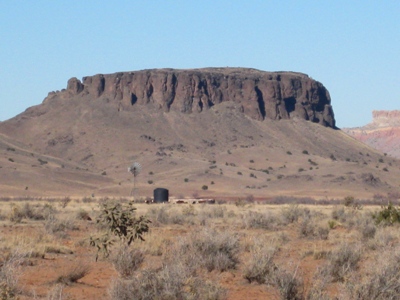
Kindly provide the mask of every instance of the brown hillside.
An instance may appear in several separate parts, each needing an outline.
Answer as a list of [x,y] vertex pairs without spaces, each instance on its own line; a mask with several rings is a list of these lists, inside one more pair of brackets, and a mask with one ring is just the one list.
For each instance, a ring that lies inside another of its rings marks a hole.
[[[220,102],[215,101],[210,91],[199,92],[198,83],[186,90],[186,94],[208,99],[199,110],[198,102],[193,99],[190,110],[182,111],[178,108],[185,101],[175,89],[173,105],[166,109],[161,102],[168,98],[137,92],[146,90],[132,81],[122,84],[121,78],[117,89],[109,81],[135,72],[96,76],[81,83],[75,79],[69,81],[68,89],[50,94],[42,103],[7,121],[0,123],[1,141],[0,173],[2,180],[2,193],[9,195],[74,195],[85,196],[93,193],[97,195],[128,196],[132,188],[132,179],[126,168],[134,161],[140,162],[144,169],[137,179],[137,195],[151,196],[154,187],[167,187],[174,196],[191,196],[195,193],[202,196],[223,197],[245,197],[249,195],[266,198],[278,195],[291,196],[340,197],[350,195],[370,198],[373,194],[399,190],[395,175],[399,175],[399,161],[384,157],[378,152],[351,138],[341,131],[330,128],[334,123],[329,94],[322,85],[302,74],[280,72],[279,81],[274,79],[275,73],[234,69],[235,88],[223,95]],[[280,93],[268,98],[269,85],[260,89],[264,103],[260,106],[260,98],[248,98],[252,86],[245,81],[262,82],[264,76],[272,76],[272,86],[279,86]],[[207,78],[212,81],[209,69],[178,71],[175,86],[179,88],[181,72]],[[281,105],[275,118],[270,117],[269,103],[291,98],[295,105]],[[230,78],[232,70],[218,69],[216,77]],[[152,76],[165,78],[166,70],[150,70]],[[284,95],[286,82],[301,82],[291,84],[291,94]],[[126,93],[137,101],[123,105]],[[103,84],[94,86],[94,78],[104,78]],[[252,107],[264,111],[259,118]],[[159,89],[154,82],[152,90],[153,95]],[[117,90],[125,92],[118,96]],[[40,163],[39,158],[48,162]],[[301,109],[305,114],[297,114]],[[209,189],[203,190],[205,184]]]

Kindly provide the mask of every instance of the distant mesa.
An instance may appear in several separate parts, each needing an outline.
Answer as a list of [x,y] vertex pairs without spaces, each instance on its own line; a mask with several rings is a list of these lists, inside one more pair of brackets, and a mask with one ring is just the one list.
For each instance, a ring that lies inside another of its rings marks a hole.
[[68,82],[67,89],[60,92],[51,92],[45,101],[49,101],[58,96],[65,98],[80,96],[88,96],[95,99],[99,98],[114,102],[119,110],[131,110],[138,106],[152,106],[166,112],[172,110],[184,113],[199,113],[223,102],[231,101],[246,115],[255,120],[273,119],[273,120],[298,118],[311,121],[328,127],[335,128],[335,120],[329,93],[325,87],[319,82],[302,73],[290,72],[266,72],[253,69],[241,68],[205,68],[184,70],[172,69],[157,69],[109,74],[101,74],[84,77],[82,82],[76,78],[71,78]]
[[400,110],[377,110],[372,112],[373,120],[372,122],[362,127],[350,128],[344,128],[343,131],[360,141],[384,153],[386,153],[394,157],[400,158]]

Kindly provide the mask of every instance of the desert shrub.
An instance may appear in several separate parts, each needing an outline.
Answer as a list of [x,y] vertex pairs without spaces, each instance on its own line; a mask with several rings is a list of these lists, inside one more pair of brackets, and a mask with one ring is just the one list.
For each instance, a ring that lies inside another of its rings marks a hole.
[[279,226],[280,222],[280,221],[276,215],[269,212],[262,213],[251,211],[247,211],[241,216],[242,218],[242,224],[243,228],[248,229],[253,228],[257,228],[269,230],[275,229]]
[[120,278],[113,280],[109,292],[111,299],[118,300],[128,300],[134,298],[139,300],[162,299],[203,300],[216,300],[225,298],[225,291],[220,287],[210,281],[203,280],[202,278],[195,276],[182,264],[177,263],[172,265],[165,265],[161,268],[156,270],[147,270],[143,271],[137,276],[128,280]]
[[71,202],[71,198],[69,197],[64,197],[64,198],[60,200],[60,205],[62,208],[66,208],[69,203]]
[[320,268],[318,268],[314,274],[310,285],[308,288],[304,298],[306,300],[330,300],[333,299],[329,297],[326,288],[329,283],[329,276]]
[[209,219],[216,218],[224,218],[225,215],[227,210],[226,207],[218,205],[219,206],[214,206],[204,205],[200,211],[199,213],[200,217],[205,218],[211,218]]
[[293,271],[288,271],[281,268],[276,268],[273,273],[269,283],[277,288],[279,292],[280,299],[285,300],[300,300],[304,299],[303,295],[304,291],[304,286],[302,280],[297,275],[297,268]]
[[296,204],[290,204],[289,206],[282,209],[281,212],[282,221],[285,225],[286,224],[297,222],[300,217],[300,216],[304,214],[304,211]]
[[210,209],[212,218],[224,218],[224,217],[226,213],[226,207],[220,206],[212,206]]
[[350,280],[346,281],[345,288],[349,299],[355,299],[359,300],[364,299],[374,299],[378,300],[393,299],[397,299],[400,294],[400,276],[399,278],[400,257],[391,251],[388,251],[381,256],[382,258],[378,263],[369,265],[368,275],[361,278],[358,276],[353,276]]
[[351,226],[354,221],[353,219],[354,215],[353,213],[347,210],[343,207],[336,207],[332,210],[331,215],[331,216],[334,220],[338,221],[343,224],[347,224],[347,225]]
[[375,224],[374,224],[372,220],[369,216],[365,216],[367,217],[361,218],[358,221],[357,228],[359,232],[360,232],[363,239],[366,240],[374,238],[377,229]]
[[54,215],[50,215],[44,224],[45,231],[50,234],[56,234],[60,233],[60,235],[66,234],[67,229],[68,230],[78,230],[79,228],[75,223],[75,219],[70,217],[68,218],[59,219]]
[[79,263],[81,264],[79,264],[75,265],[71,268],[66,271],[56,279],[56,283],[59,283],[67,285],[74,283],[88,274],[90,269],[88,265]]
[[246,262],[244,267],[243,276],[246,279],[250,282],[256,282],[260,284],[266,283],[267,278],[272,274],[276,267],[273,261],[273,259],[278,250],[278,247],[274,245],[263,239],[261,240],[255,240],[251,248],[250,253],[250,258]]
[[344,198],[343,202],[344,206],[349,207],[353,205],[355,201],[355,198],[352,196],[348,196]]
[[132,276],[134,272],[138,270],[142,264],[144,260],[144,254],[141,250],[137,249],[130,249],[127,245],[123,244],[116,249],[115,248],[111,257],[111,261],[114,267],[121,277],[126,278]]
[[9,215],[9,220],[12,222],[18,223],[22,221],[22,219],[27,218],[29,219],[29,217],[32,213],[32,208],[30,204],[28,203],[27,203],[21,207],[20,205],[14,204],[11,205],[11,211]]
[[337,222],[334,220],[330,220],[329,219],[328,224],[329,229],[335,229],[337,226]]
[[207,185],[203,185],[202,188],[204,190],[208,190],[208,186]]
[[160,224],[184,224],[185,222],[185,217],[175,209],[172,209],[166,206],[160,206],[156,207],[152,207],[148,210],[148,214],[147,214],[150,219],[156,226]]
[[348,196],[344,198],[343,203],[345,207],[347,207],[359,210],[362,209],[361,201],[360,200],[356,200],[353,196]]
[[174,251],[171,251],[171,255],[164,257],[167,262],[179,259],[188,266],[193,269],[204,268],[210,271],[216,270],[221,272],[231,269],[235,269],[239,261],[238,258],[239,248],[239,240],[237,235],[229,231],[220,232],[206,227],[194,235],[180,239],[175,247]]
[[390,227],[378,227],[374,236],[373,239],[370,239],[368,245],[371,249],[375,250],[376,249],[385,249],[393,247],[393,246],[396,242],[396,238],[393,233],[393,232]]
[[24,216],[22,213],[21,208],[19,205],[12,204],[11,207],[11,211],[8,217],[10,218],[8,219],[12,222],[18,223],[21,222]]
[[308,161],[311,165],[316,166],[319,164],[315,162],[310,159],[308,159]]
[[309,217],[305,217],[307,218],[303,218],[299,225],[298,229],[299,237],[303,238],[320,239],[325,240],[328,238],[329,232],[329,227],[322,226],[320,225],[314,220]]
[[340,245],[328,255],[327,260],[328,258],[327,264],[324,268],[324,270],[327,274],[331,276],[333,281],[335,282],[339,281],[340,282],[344,281],[346,277],[350,272],[354,271],[358,268],[358,264],[361,258],[361,249],[359,245],[353,244],[343,243]]
[[19,292],[18,287],[18,283],[21,273],[20,267],[24,259],[25,255],[17,251],[13,251],[4,261],[0,262],[0,299],[17,299],[17,293]]
[[192,217],[196,215],[196,211],[194,206],[191,204],[187,205],[182,208],[182,215],[187,216],[192,216]]
[[76,215],[76,219],[81,220],[91,220],[91,219],[88,212],[85,210],[81,208],[77,211]]
[[388,225],[392,225],[395,223],[399,223],[400,221],[400,208],[396,208],[391,202],[386,206],[382,206],[381,210],[380,211],[373,214],[373,217],[376,223],[377,224]]
[[144,241],[143,234],[148,232],[150,220],[143,216],[136,217],[135,214],[136,209],[133,205],[133,202],[124,203],[112,201],[106,201],[101,204],[100,213],[96,221],[96,222],[104,227],[107,232],[98,236],[90,237],[90,245],[97,248],[96,261],[100,253],[107,257],[109,254],[109,247],[114,243],[117,238],[120,242],[129,246],[132,242],[138,239]]
[[62,300],[64,299],[63,295],[63,291],[65,286],[64,284],[56,284],[47,294],[46,300]]
[[9,220],[13,222],[19,223],[20,222],[24,219],[39,220],[45,220],[49,215],[54,213],[55,212],[54,208],[50,205],[46,204],[43,206],[40,205],[35,207],[28,203],[25,203],[25,204],[21,206],[16,204],[12,204],[11,207],[11,211],[9,215]]
[[83,203],[90,203],[94,201],[94,199],[90,197],[83,197],[82,200]]

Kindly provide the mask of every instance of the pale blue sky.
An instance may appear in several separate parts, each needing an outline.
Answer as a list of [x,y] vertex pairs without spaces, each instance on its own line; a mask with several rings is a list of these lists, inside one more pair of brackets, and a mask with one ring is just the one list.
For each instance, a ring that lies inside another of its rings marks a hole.
[[329,1],[280,1],[256,0],[236,1],[232,0],[172,1],[40,1],[1,0],[0,8],[0,121],[13,117],[33,105],[40,104],[50,91],[64,89],[69,78],[105,73],[156,68],[247,67],[268,71],[293,71],[302,72],[323,83],[330,93],[338,127],[352,127],[365,125],[371,121],[372,110],[400,109],[399,85],[400,81],[400,1],[348,1],[335,0]]

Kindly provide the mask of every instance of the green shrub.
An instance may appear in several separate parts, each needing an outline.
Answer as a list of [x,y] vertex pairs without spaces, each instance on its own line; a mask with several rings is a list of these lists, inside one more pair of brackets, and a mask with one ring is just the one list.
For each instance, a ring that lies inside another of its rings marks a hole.
[[337,222],[334,220],[329,220],[328,223],[328,227],[331,229],[335,229],[337,226]]
[[123,244],[130,245],[134,240],[139,239],[144,241],[143,234],[148,232],[150,220],[149,220],[143,216],[136,218],[135,215],[136,208],[133,206],[133,202],[124,203],[111,201],[106,201],[101,204],[101,208],[100,213],[97,219],[97,223],[104,227],[107,230],[105,234],[95,237],[90,237],[90,245],[97,248],[98,251],[96,257],[96,261],[100,252],[107,258],[109,255],[109,247],[114,244],[115,240],[114,238],[118,238]]
[[395,223],[399,223],[400,221],[400,208],[396,208],[391,202],[386,206],[382,206],[381,210],[380,211],[373,214],[373,217],[377,225],[378,224],[388,225],[392,225]]
[[349,207],[353,205],[355,201],[355,198],[352,196],[348,196],[344,198],[343,202],[344,206]]

